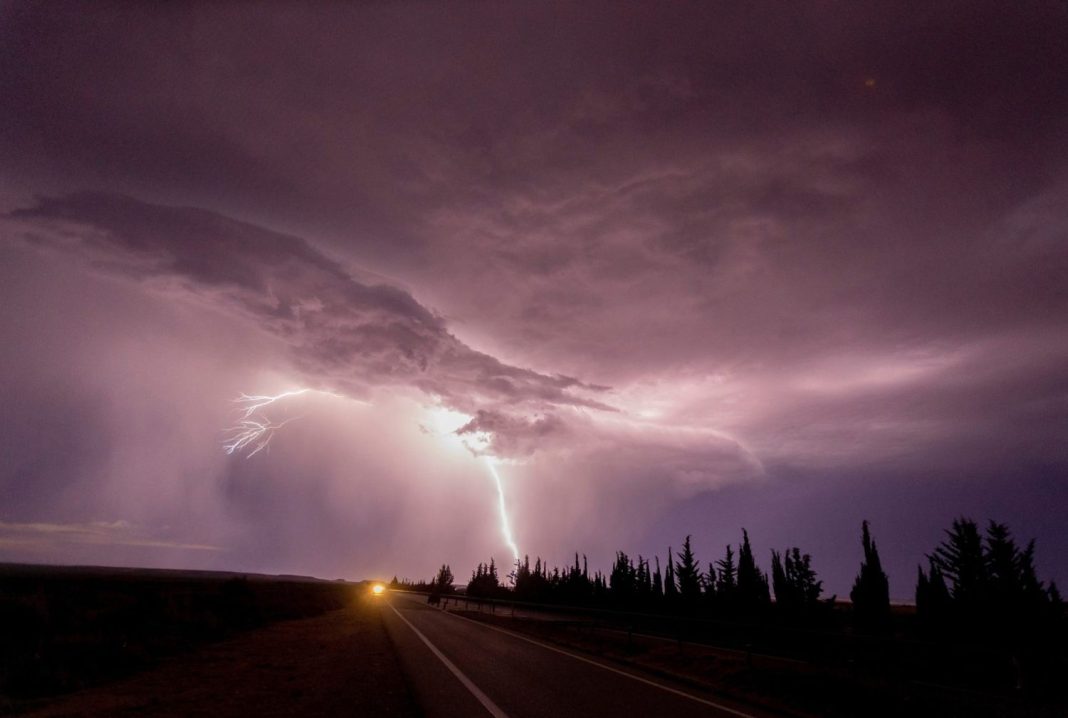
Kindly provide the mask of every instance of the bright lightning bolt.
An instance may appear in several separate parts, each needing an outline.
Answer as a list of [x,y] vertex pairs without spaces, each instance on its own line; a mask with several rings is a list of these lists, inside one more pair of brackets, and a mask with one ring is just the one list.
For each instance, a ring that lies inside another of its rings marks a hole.
[[520,557],[519,550],[514,540],[506,507],[502,481],[493,462],[489,457],[485,457],[485,461],[495,481],[498,494],[498,504],[502,533],[506,542],[512,551],[515,560],[518,561]]
[[[251,449],[246,455],[247,459],[268,448],[275,432],[298,417],[294,417],[280,422],[274,422],[264,415],[262,410],[280,401],[309,393],[318,393],[342,399],[342,396],[331,392],[306,388],[301,388],[280,393],[276,395],[258,395],[242,394],[233,402],[239,405],[240,418],[236,424],[227,430],[231,433],[224,442],[223,447],[226,454],[230,455]],[[520,553],[514,539],[507,510],[502,480],[492,459],[486,455],[484,460],[494,480],[497,491],[501,531],[506,543],[512,551],[515,560],[519,561]]]
[[248,419],[263,407],[268,406],[283,399],[308,393],[311,389],[304,388],[285,392],[273,396],[265,395],[250,395],[242,393],[240,397],[234,400],[234,403],[240,404],[243,410],[242,419]]
[[233,433],[223,444],[224,452],[229,455],[239,452],[251,446],[256,447],[246,455],[246,459],[250,458],[269,446],[276,430],[281,428],[292,419],[277,423],[273,422],[266,418],[260,419],[249,418],[243,419],[229,430]]
[[226,454],[231,455],[252,448],[246,455],[247,459],[268,448],[275,432],[297,417],[291,418],[281,422],[274,422],[261,413],[262,409],[285,399],[302,395],[310,392],[340,398],[340,395],[327,391],[303,388],[284,392],[276,395],[256,395],[242,394],[233,402],[239,405],[241,413],[239,421],[227,430],[231,433],[224,442],[223,447]]

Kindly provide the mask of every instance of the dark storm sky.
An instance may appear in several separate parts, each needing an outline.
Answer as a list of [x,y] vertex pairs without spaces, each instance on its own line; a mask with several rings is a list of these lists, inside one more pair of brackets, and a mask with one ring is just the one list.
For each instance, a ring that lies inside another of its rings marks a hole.
[[[859,521],[870,518],[897,598],[910,597],[915,566],[957,514],[1008,521],[1022,538],[1036,537],[1042,575],[1068,581],[1068,149],[1068,7],[1066,3],[771,3],[212,5],[0,4],[0,456],[0,560],[188,566],[342,575],[425,575],[447,560],[460,576],[489,554],[509,561],[486,459],[498,465],[519,550],[563,562],[577,548],[605,567],[616,548],[647,555],[692,534],[699,558],[710,561],[747,526],[760,553],[794,544],[810,552],[830,591],[845,594],[859,562]],[[300,388],[326,390],[278,402],[272,420],[294,419],[251,459],[221,450],[241,392],[269,394]]]

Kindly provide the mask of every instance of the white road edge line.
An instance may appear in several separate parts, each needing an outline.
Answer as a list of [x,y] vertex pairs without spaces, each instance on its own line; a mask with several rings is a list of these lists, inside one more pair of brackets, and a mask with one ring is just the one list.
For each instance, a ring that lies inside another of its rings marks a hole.
[[758,717],[737,710],[690,694],[590,659],[508,630],[452,613],[439,608],[442,612],[454,617],[513,637],[555,652],[637,681],[714,708],[741,718],[756,718]]
[[445,666],[472,694],[487,710],[495,718],[509,718],[508,714],[503,711],[454,664],[420,631],[390,603],[389,607],[415,634]]

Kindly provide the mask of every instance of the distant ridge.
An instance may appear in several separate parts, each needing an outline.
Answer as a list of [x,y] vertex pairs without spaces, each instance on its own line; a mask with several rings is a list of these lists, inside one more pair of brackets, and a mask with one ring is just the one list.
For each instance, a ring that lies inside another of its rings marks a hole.
[[151,578],[162,580],[175,579],[205,579],[224,580],[236,578],[261,581],[306,582],[333,582],[360,583],[343,579],[326,579],[317,577],[291,574],[267,574],[218,570],[184,569],[83,565],[62,565],[0,562],[0,578],[31,575],[38,576],[49,574],[58,575],[73,575],[99,577],[113,576]]

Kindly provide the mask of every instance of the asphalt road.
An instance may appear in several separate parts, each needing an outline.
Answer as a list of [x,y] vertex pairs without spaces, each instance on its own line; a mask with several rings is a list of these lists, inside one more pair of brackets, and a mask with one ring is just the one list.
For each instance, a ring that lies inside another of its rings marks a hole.
[[427,606],[424,597],[390,593],[381,599],[381,612],[411,688],[428,718],[467,718],[490,715],[499,718],[557,718],[561,716],[584,716],[614,718],[642,716],[757,718],[756,714],[719,704],[713,699],[696,695],[687,690],[667,685],[659,679],[642,677],[587,657]]

